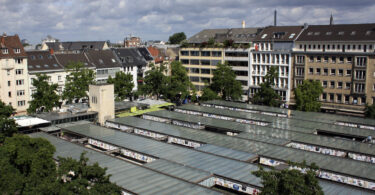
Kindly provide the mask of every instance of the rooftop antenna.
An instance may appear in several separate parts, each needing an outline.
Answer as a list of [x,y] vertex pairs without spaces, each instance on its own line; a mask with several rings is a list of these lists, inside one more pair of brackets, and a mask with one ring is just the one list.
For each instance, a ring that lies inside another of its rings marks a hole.
[[274,26],[277,26],[277,11],[275,8],[274,15]]

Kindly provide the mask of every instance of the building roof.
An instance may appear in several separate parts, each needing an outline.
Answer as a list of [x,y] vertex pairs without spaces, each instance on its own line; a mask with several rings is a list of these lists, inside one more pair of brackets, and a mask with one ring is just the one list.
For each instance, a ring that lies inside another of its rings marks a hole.
[[[144,166],[135,165],[135,164],[109,156],[93,150],[89,149],[83,147],[44,133],[34,133],[29,135],[30,137],[47,139],[51,144],[55,146],[56,150],[54,154],[55,159],[60,156],[65,158],[69,157],[78,160],[83,152],[85,152],[90,164],[97,162],[99,166],[107,168],[106,173],[111,175],[110,180],[131,193],[140,194],[180,194],[178,193],[187,194],[220,194],[217,192],[196,184],[187,182],[173,177],[173,173],[168,175],[159,170],[163,166],[167,164],[170,169],[168,172],[185,170],[185,172],[190,173],[187,168],[183,169],[172,163],[162,160],[157,160]],[[195,171],[193,175],[184,175],[192,177],[191,180],[200,177],[205,176],[209,173]]]
[[375,23],[368,24],[345,24],[323,25],[310,25],[299,37],[296,41],[375,41]]
[[46,42],[46,46],[47,45],[49,49],[53,49],[55,51],[64,51],[71,50],[69,51],[82,50],[88,49],[97,50],[102,50],[104,47],[106,43],[105,41],[75,41],[73,42]]
[[95,68],[95,65],[89,61],[85,53],[80,53],[58,54],[56,52],[55,56],[58,62],[65,68],[71,63],[74,63],[79,62],[83,63],[84,67],[87,68]]
[[56,71],[60,71],[64,70],[64,67],[58,63],[58,62],[55,56],[48,51],[27,51],[28,61],[28,71],[31,72]]
[[89,51],[85,51],[85,53],[87,57],[91,64],[95,66],[97,69],[104,68],[122,67],[122,64],[112,50],[87,50]]
[[208,42],[210,38],[214,38],[216,42],[223,42],[226,40],[232,40],[236,43],[248,43],[253,41],[253,40],[260,31],[262,29],[258,28],[233,28],[231,29],[207,29],[203,30],[189,38],[188,41],[190,43],[199,43]]
[[153,59],[152,55],[150,53],[147,49],[148,48],[143,47],[139,47],[137,48],[138,50],[142,55],[146,61],[152,61]]
[[[13,36],[8,36],[4,34],[0,37],[0,50],[1,48],[0,54],[0,58],[9,58],[22,57],[26,57],[27,55],[20,40],[18,35],[17,34]],[[7,49],[9,53],[5,54],[2,51],[2,49]],[[17,49],[21,49],[19,53],[15,53],[16,48]]]
[[146,66],[147,64],[147,62],[144,57],[137,48],[114,48],[112,49],[120,60],[122,64],[123,67],[134,66]]
[[261,33],[260,32],[254,40],[254,42],[263,42],[267,41],[278,42],[291,42],[295,40],[304,28],[303,26],[271,26],[264,28]]

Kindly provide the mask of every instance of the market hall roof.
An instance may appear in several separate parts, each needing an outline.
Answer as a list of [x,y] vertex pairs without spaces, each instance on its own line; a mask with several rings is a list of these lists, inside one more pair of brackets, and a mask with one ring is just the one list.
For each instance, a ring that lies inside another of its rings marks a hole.
[[305,30],[301,34],[296,41],[341,41],[339,42],[346,41],[375,41],[375,23],[371,23],[367,24],[345,24],[323,25],[311,25]]
[[[56,150],[53,156],[56,160],[58,156],[65,157],[70,157],[77,160],[83,152],[86,152],[86,156],[89,160],[89,163],[93,163],[97,162],[102,167],[106,167],[107,169],[106,173],[111,175],[110,180],[124,189],[137,194],[177,194],[181,193],[186,194],[220,194],[220,193],[198,185],[184,181],[168,175],[152,170],[154,165],[148,165],[149,168],[141,166],[109,156],[93,150],[89,149],[83,147],[58,138],[44,133],[34,133],[28,135],[35,138],[43,138],[48,140],[51,144],[55,146]],[[159,161],[157,160],[153,162]]]

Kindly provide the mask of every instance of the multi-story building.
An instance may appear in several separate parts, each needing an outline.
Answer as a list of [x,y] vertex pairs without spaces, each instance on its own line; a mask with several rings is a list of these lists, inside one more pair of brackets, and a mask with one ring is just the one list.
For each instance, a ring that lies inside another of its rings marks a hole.
[[29,84],[27,62],[27,55],[18,36],[19,35],[8,36],[4,33],[0,38],[0,100],[7,104],[12,105],[16,110],[17,114],[25,114],[29,104],[28,103],[30,97],[29,92]]
[[252,98],[254,94],[258,92],[261,83],[265,82],[265,76],[271,67],[275,67],[278,72],[278,78],[275,79],[275,84],[274,88],[278,93],[284,102],[288,103],[290,99],[291,89],[292,54],[294,42],[303,30],[304,26],[271,26],[265,28],[254,40],[254,46],[251,50],[249,72],[249,97]]
[[[195,86],[198,91],[201,91],[206,85],[211,83],[213,75],[213,70],[215,70],[218,63],[225,63],[226,60],[238,76],[235,78],[241,82],[244,91],[243,100],[246,100],[249,85],[248,72],[250,46],[252,41],[260,31],[262,29],[254,28],[236,28],[232,29],[207,29],[202,31],[191,37],[188,41],[188,46],[180,48],[180,54],[179,58],[181,62],[187,69],[190,80]],[[212,42],[216,42],[213,45]]]
[[297,86],[304,80],[315,80],[321,82],[324,89],[324,91],[320,98],[322,105],[322,109],[345,112],[358,113],[363,113],[365,104],[373,104],[375,97],[375,57],[374,53],[375,41],[375,24],[347,24],[343,25],[311,25],[296,39],[294,50],[294,85]]
[[131,37],[126,37],[124,41],[124,47],[128,48],[129,47],[137,47],[141,46],[141,41],[140,37],[129,36]]

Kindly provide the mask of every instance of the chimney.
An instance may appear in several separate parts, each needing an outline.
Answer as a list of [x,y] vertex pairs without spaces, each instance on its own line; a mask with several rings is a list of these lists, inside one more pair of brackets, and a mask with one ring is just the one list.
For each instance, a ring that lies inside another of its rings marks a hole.
[[277,26],[277,11],[275,8],[274,15],[274,26]]
[[54,53],[54,52],[53,48],[50,48],[50,54],[53,55]]
[[245,28],[246,27],[245,20],[243,20],[242,23],[242,28]]

